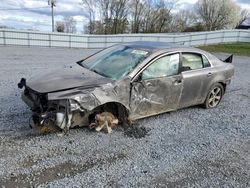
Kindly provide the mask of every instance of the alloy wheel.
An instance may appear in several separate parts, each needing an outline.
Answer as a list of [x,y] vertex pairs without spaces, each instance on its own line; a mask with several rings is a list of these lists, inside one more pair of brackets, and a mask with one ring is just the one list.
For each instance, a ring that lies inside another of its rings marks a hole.
[[220,87],[214,87],[210,93],[209,97],[208,102],[209,107],[212,108],[218,105],[222,97],[222,91]]

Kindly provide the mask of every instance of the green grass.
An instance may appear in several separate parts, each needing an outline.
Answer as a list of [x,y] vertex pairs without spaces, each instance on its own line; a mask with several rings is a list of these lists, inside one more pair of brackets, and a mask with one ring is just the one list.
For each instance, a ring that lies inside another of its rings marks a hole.
[[213,52],[223,52],[232,54],[237,55],[246,56],[250,56],[250,43],[227,43],[223,44],[213,45],[204,46],[200,46],[197,48],[199,48],[206,51]]

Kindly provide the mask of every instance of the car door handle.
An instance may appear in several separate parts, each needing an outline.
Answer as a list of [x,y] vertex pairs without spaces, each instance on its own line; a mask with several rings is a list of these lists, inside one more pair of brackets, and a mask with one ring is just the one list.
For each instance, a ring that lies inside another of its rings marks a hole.
[[212,73],[210,71],[207,75],[207,77],[213,76],[212,75]]

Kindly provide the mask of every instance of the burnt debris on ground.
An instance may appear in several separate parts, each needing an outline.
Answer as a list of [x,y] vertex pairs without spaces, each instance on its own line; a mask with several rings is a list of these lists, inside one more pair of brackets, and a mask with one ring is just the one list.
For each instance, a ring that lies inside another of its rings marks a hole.
[[137,124],[133,124],[131,125],[119,125],[119,128],[116,128],[116,130],[122,131],[124,135],[131,138],[135,138],[138,139],[143,138],[149,134],[150,130],[150,128],[147,128],[141,125]]

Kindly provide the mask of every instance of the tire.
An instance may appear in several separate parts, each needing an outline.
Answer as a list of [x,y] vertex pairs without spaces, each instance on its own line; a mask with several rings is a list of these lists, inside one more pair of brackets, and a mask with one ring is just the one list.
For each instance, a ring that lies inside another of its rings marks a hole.
[[205,108],[209,109],[210,108],[214,108],[219,105],[220,101],[221,101],[222,97],[224,94],[224,87],[219,83],[217,83],[213,85],[209,91],[204,104]]

